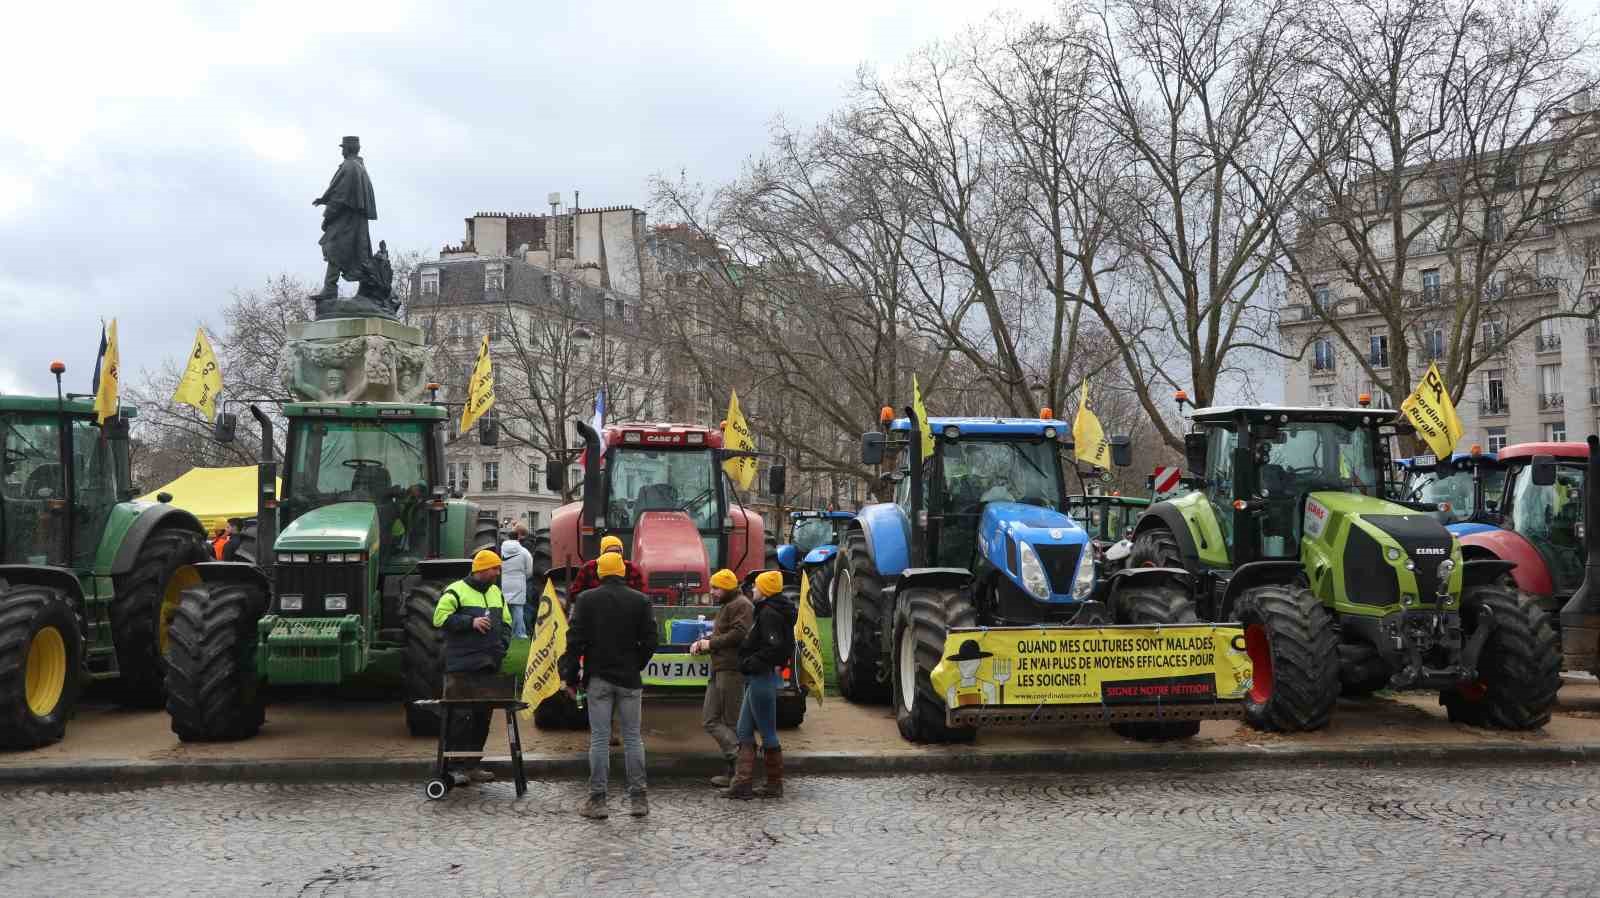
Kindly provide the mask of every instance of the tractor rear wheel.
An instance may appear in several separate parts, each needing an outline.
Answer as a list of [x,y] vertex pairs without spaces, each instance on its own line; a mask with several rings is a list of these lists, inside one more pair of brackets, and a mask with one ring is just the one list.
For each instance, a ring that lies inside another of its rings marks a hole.
[[1181,550],[1173,532],[1165,527],[1153,527],[1135,535],[1128,561],[1128,568],[1147,567],[1169,567],[1180,568],[1184,567]]
[[542,594],[545,582],[553,565],[553,555],[549,527],[536,528],[530,539],[531,546],[529,547],[530,567],[528,588],[530,597]]
[[880,628],[887,624],[882,603],[882,582],[867,552],[864,536],[857,530],[847,538],[847,557],[841,564],[838,583],[835,590],[832,623],[836,675],[841,695],[854,703],[880,703],[889,697],[881,676]]
[[829,562],[802,567],[802,575],[808,578],[810,585],[808,595],[814,614],[819,618],[831,616],[833,611],[830,589],[835,578],[833,568],[834,560],[830,558]]
[[257,623],[265,610],[268,598],[259,586],[251,582],[202,583],[183,591],[172,623],[166,661],[167,708],[173,732],[184,742],[206,742],[247,739],[257,734],[265,719],[264,686],[256,668]]
[[108,609],[120,676],[115,689],[119,704],[143,708],[165,707],[165,651],[168,647],[170,627],[183,590],[200,584],[200,577],[191,565],[209,559],[196,532],[167,526],[151,533],[139,548],[132,570],[115,580],[115,595]]
[[83,661],[83,640],[78,617],[69,594],[45,586],[21,585],[0,592],[0,749],[31,749],[54,743],[63,737],[66,724],[75,711],[80,685],[80,671]]
[[[1119,590],[1113,605],[1116,623],[1139,625],[1177,625],[1198,623],[1198,619],[1193,604],[1183,589],[1173,584],[1146,584]],[[1111,724],[1112,730],[1122,736],[1139,741],[1165,741],[1195,737],[1200,730],[1200,720],[1181,720],[1170,722],[1120,722]]]
[[239,544],[235,551],[234,561],[255,564],[258,558],[257,544],[258,540],[258,525],[256,521],[251,521],[241,528],[238,538]]
[[975,727],[951,727],[946,724],[946,702],[932,685],[930,675],[942,658],[949,629],[976,626],[978,614],[965,589],[911,587],[898,597],[894,616],[893,701],[898,729],[903,737],[914,742],[946,743],[971,741],[976,735]]
[[402,668],[405,721],[412,736],[438,736],[442,716],[432,707],[419,707],[412,703],[418,700],[435,700],[441,697],[443,678],[443,636],[433,622],[433,616],[443,589],[450,584],[437,580],[424,580],[414,584],[407,590],[402,618],[404,634]]
[[1462,597],[1463,628],[1468,639],[1480,625],[1493,626],[1478,660],[1478,677],[1474,682],[1443,690],[1440,699],[1451,721],[1475,726],[1514,730],[1538,729],[1549,721],[1559,685],[1562,657],[1559,639],[1547,613],[1497,583],[1467,588]]
[[485,549],[498,551],[500,545],[498,524],[493,515],[479,511],[472,540],[467,554],[469,558],[478,551]]
[[1327,725],[1339,693],[1338,640],[1332,616],[1311,591],[1296,585],[1265,585],[1247,588],[1237,601],[1235,617],[1244,625],[1246,650],[1252,664],[1252,679],[1244,700],[1247,722],[1258,730],[1292,732],[1320,729]]

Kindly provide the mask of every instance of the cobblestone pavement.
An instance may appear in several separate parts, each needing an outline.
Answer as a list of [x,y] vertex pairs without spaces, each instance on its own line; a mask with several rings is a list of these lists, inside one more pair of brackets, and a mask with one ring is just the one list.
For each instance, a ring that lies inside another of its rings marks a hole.
[[426,802],[415,784],[309,785],[175,785],[124,790],[24,788],[0,793],[0,895],[654,895],[947,896],[1161,895],[1200,896],[1600,895],[1600,766],[1545,766],[1520,768],[1384,769],[1338,768],[1175,773],[797,778],[783,802],[732,803],[691,782],[657,783],[650,818],[588,822],[573,814],[583,790],[577,783],[536,784],[518,801],[507,783],[459,790],[440,802]]

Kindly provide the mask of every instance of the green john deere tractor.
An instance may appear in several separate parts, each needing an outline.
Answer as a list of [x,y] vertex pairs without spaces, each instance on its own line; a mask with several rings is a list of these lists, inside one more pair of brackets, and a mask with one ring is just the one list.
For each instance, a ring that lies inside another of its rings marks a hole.
[[[257,406],[250,407],[263,432],[258,524],[247,530],[242,562],[211,562],[196,566],[199,582],[184,591],[175,612],[167,660],[168,709],[173,730],[184,742],[251,738],[265,721],[265,685],[339,685],[370,671],[401,670],[408,728],[416,735],[437,734],[438,716],[410,704],[415,699],[438,697],[442,681],[441,639],[431,620],[442,589],[468,571],[472,552],[495,545],[495,522],[481,518],[475,504],[446,498],[441,469],[447,413],[441,405],[379,402],[308,402],[283,405],[288,432],[280,497],[273,486],[277,471],[270,420]],[[226,414],[219,420],[218,438],[231,440],[234,421]]]
[[[192,564],[204,558],[203,529],[195,516],[169,505],[133,501],[128,452],[129,422],[136,412],[127,406],[100,425],[88,401],[0,396],[0,634],[0,748],[27,749],[61,740],[83,686],[93,681],[109,680],[117,700],[131,707],[159,707],[163,701],[162,647],[166,640],[165,611],[183,585],[194,582]],[[51,366],[59,378],[64,366]]]
[[1186,570],[1198,610],[1204,619],[1241,621],[1254,674],[1246,699],[1247,720],[1260,730],[1295,731],[1324,727],[1340,694],[1363,695],[1379,689],[1437,689],[1452,721],[1509,729],[1537,728],[1547,722],[1559,683],[1560,647],[1548,616],[1501,583],[1508,562],[1463,559],[1460,545],[1426,506],[1388,500],[1389,438],[1395,433],[1396,411],[1362,408],[1217,407],[1193,411],[1195,431],[1186,435],[1186,457],[1194,493],[1152,505],[1136,524],[1130,565]]

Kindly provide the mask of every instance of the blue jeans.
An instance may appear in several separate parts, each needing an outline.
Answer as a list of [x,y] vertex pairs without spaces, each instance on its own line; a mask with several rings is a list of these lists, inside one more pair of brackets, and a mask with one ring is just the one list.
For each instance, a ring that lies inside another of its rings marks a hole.
[[642,688],[622,688],[597,677],[591,677],[586,693],[590,730],[589,758],[591,771],[589,789],[591,796],[603,796],[607,793],[610,758],[609,747],[614,707],[621,727],[627,790],[629,795],[643,794],[646,790],[645,755],[641,731],[641,710]]
[[775,670],[764,673],[746,677],[745,691],[736,732],[739,744],[754,744],[755,731],[759,729],[764,747],[768,749],[781,749],[777,728],[777,693],[781,683],[781,677]]
[[508,608],[512,618],[513,632],[513,638],[526,638],[530,636],[537,605],[532,603],[514,604],[508,603]]

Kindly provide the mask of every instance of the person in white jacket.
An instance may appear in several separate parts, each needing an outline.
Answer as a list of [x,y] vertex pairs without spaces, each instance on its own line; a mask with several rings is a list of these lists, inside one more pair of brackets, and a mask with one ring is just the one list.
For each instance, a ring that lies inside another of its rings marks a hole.
[[512,617],[514,638],[527,638],[532,621],[529,612],[536,609],[536,605],[530,606],[527,600],[528,578],[531,573],[531,557],[521,541],[527,537],[527,527],[519,522],[511,536],[502,543],[500,550],[502,561],[501,590]]

